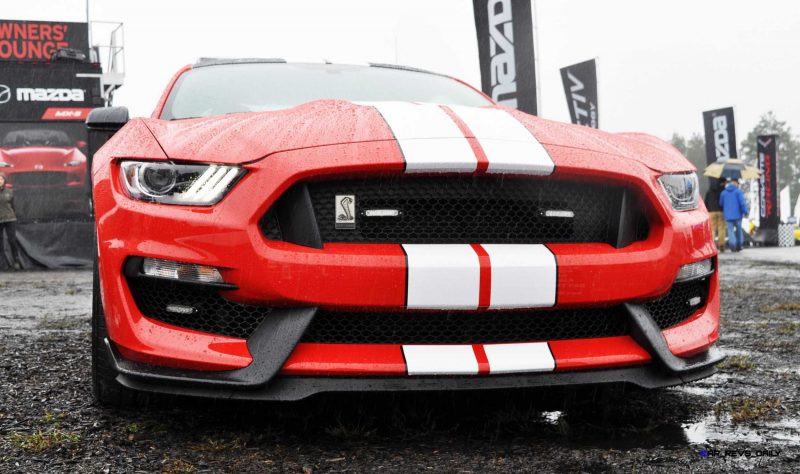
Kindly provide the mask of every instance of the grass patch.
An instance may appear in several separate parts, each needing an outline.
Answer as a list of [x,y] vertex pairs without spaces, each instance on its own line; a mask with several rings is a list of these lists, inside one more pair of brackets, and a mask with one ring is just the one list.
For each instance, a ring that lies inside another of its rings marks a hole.
[[239,439],[223,440],[208,438],[202,443],[198,443],[193,446],[193,450],[200,452],[222,452],[238,450],[243,446]]
[[337,419],[336,424],[325,428],[325,433],[334,438],[347,439],[367,438],[373,435],[377,431],[366,422],[362,421],[353,421],[350,423],[343,423],[341,420]]
[[54,413],[47,410],[44,415],[41,416],[41,421],[46,424],[55,424],[57,421],[66,417],[66,413]]
[[736,397],[720,401],[715,404],[714,409],[715,416],[719,419],[724,414],[728,414],[734,424],[759,420],[772,417],[784,409],[781,398],[758,399],[747,397]]
[[753,345],[760,350],[767,352],[777,352],[779,353],[796,352],[797,346],[797,342],[793,340],[778,340],[773,339],[762,342],[758,342]]
[[734,370],[741,371],[753,369],[755,366],[749,355],[734,355],[729,357],[717,366],[720,370]]
[[759,310],[763,313],[766,313],[782,311],[800,311],[800,303],[775,303],[761,306]]
[[791,322],[786,322],[780,325],[777,330],[778,333],[784,335],[792,335],[796,333],[800,328],[800,322],[789,321]]
[[56,330],[67,330],[82,329],[87,327],[87,321],[82,319],[66,318],[61,319],[45,319],[37,323],[37,329]]
[[10,440],[12,444],[26,451],[39,452],[58,446],[69,443],[75,443],[80,441],[80,435],[70,432],[66,432],[56,428],[45,432],[40,430],[29,434],[23,433],[13,433]]
[[192,473],[196,471],[195,466],[188,462],[181,459],[166,459],[161,463],[163,464],[162,471],[163,474],[171,474],[188,473]]

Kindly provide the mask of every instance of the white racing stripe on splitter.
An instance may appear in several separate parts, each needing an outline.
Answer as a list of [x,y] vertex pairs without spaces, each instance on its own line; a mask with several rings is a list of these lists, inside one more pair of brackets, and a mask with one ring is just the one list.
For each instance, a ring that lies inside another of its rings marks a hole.
[[484,151],[489,163],[487,173],[507,173],[541,175],[547,175],[553,172],[555,165],[544,146],[538,141],[522,123],[506,111],[501,109],[460,106],[450,106],[451,110],[460,117],[472,132]]
[[555,362],[547,342],[538,342],[534,343],[485,344],[483,347],[489,363],[489,374],[495,374],[530,372],[540,372],[553,371],[555,367]]
[[477,360],[471,345],[403,345],[402,348],[406,363],[408,375],[465,374],[477,374],[479,369]]
[[546,246],[538,244],[481,244],[489,256],[491,267],[491,276],[490,309],[546,307],[554,306],[556,300],[557,284],[557,268],[555,256]]
[[477,159],[470,145],[456,123],[436,104],[419,104],[407,102],[357,102],[358,104],[375,107],[389,126],[402,151],[406,166],[406,173],[439,172],[474,172],[477,167]]
[[480,266],[478,256],[470,245],[454,244],[402,244],[407,257],[407,307],[413,309],[477,309],[479,301],[480,275]]

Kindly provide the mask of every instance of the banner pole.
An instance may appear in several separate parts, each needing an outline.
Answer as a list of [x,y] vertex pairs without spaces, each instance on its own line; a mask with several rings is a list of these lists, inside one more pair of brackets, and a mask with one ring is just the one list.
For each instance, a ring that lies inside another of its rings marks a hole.
[[538,28],[538,15],[537,0],[533,0],[533,15],[532,22],[534,49],[534,73],[536,85],[535,93],[536,95],[536,102],[537,106],[536,115],[542,117],[543,103],[541,102],[542,96],[540,92],[541,85],[540,76],[540,60]]
[[87,34],[90,52],[91,57],[92,35],[92,29],[90,21],[90,0],[85,0],[86,17],[87,29]]

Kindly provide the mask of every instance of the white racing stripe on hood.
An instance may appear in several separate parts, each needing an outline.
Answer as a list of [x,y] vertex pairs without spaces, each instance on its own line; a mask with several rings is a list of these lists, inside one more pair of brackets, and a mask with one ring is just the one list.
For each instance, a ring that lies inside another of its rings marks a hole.
[[[360,105],[375,107],[391,130],[403,153],[407,173],[434,172],[448,172],[471,173],[476,171],[478,163],[475,153],[457,123],[437,104],[389,101],[385,102],[354,102]],[[522,123],[503,109],[447,105],[472,132],[489,161],[487,173],[506,174],[548,175],[554,171],[555,166],[547,151]]]
[[474,172],[477,167],[477,160],[471,147],[456,123],[436,104],[419,104],[408,102],[357,102],[358,104],[375,107],[389,126],[403,153],[407,173],[438,172]]
[[469,107],[465,106],[449,106],[472,131],[484,151],[489,162],[488,173],[514,173],[540,175],[547,175],[553,172],[554,164],[546,150],[527,128],[514,117],[504,110],[500,109]]

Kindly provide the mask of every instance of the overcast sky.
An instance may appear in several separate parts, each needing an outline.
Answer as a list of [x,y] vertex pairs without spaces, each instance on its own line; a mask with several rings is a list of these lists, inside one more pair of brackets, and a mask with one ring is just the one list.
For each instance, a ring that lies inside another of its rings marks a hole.
[[[732,105],[736,107],[737,135],[741,139],[765,111],[772,110],[800,132],[800,2],[789,0],[731,1],[539,0],[535,3],[536,34],[540,88],[540,116],[566,122],[570,120],[558,68],[594,57],[598,58],[600,127],[610,131],[645,131],[667,139],[675,131],[685,134],[702,131],[702,111]],[[126,83],[116,96],[115,105],[127,105],[134,116],[149,115],[168,80],[176,70],[200,57],[283,57],[290,61],[328,59],[335,62],[395,62],[450,74],[480,87],[477,48],[471,0],[420,0],[276,1],[90,0],[91,20],[123,21],[125,32]],[[86,9],[84,0],[0,0],[0,17],[9,19],[85,21]],[[98,34],[94,42],[107,41]]]

